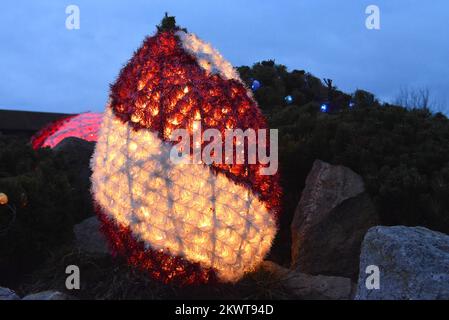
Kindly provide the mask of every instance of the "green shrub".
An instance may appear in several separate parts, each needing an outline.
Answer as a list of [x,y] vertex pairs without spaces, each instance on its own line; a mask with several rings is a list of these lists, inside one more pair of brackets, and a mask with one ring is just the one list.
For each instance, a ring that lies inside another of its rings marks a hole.
[[31,270],[51,254],[54,248],[71,240],[72,236],[72,227],[79,216],[79,206],[76,200],[77,196],[66,174],[67,168],[62,157],[54,155],[50,149],[42,149],[36,152],[24,140],[7,136],[0,136],[0,191],[8,195],[9,203],[16,211],[16,217],[14,221],[11,211],[7,206],[0,206],[0,269],[0,285],[6,285],[15,281],[25,273]]

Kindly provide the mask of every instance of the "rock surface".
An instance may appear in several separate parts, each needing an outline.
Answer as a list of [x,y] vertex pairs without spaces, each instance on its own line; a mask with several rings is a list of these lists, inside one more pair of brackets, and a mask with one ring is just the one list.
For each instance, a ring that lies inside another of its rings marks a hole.
[[102,256],[105,255],[109,255],[110,251],[105,237],[100,231],[100,223],[96,216],[93,216],[74,226],[74,232],[76,241],[75,243],[78,248],[83,251],[88,253]]
[[58,291],[44,291],[39,293],[31,294],[26,296],[21,300],[73,300],[73,297],[71,297],[65,294]]
[[291,272],[284,280],[285,286],[297,299],[310,300],[347,300],[351,299],[352,293],[352,281],[348,278],[318,275],[316,276],[295,272]]
[[281,266],[274,262],[268,260],[264,260],[260,265],[260,267],[262,270],[271,274],[276,278],[282,278],[291,272],[291,270]]
[[[449,236],[444,234],[421,227],[413,227],[395,226],[393,227],[375,227],[370,229],[366,235],[362,247],[360,266],[360,274],[357,288],[356,299],[365,300],[394,300],[398,299],[402,300],[415,299],[423,300],[434,299],[449,299]],[[366,281],[369,274],[365,274],[366,266],[374,265],[379,267],[380,275],[379,280],[380,288],[368,290],[366,286]]]
[[341,166],[336,166],[317,160],[307,178],[305,187],[295,213],[291,227],[292,237],[292,267],[303,273],[316,275],[320,274],[346,277],[356,280],[358,275],[360,248],[364,235],[369,228],[379,224],[379,219],[374,206],[369,197],[365,192],[363,181],[361,177],[348,168]]
[[12,290],[7,288],[1,287],[0,288],[0,300],[20,300],[20,297]]
[[347,278],[339,277],[325,276],[319,275],[315,276],[302,273],[282,267],[271,261],[264,261],[261,265],[262,270],[271,273],[280,286],[288,293],[289,299],[314,300],[344,300],[351,299],[353,290],[353,286],[351,280]]

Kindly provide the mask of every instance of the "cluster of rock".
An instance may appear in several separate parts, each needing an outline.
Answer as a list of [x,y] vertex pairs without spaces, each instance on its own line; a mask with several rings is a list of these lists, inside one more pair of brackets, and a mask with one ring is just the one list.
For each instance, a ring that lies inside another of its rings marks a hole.
[[390,227],[378,226],[379,218],[373,204],[365,190],[362,178],[348,168],[341,166],[335,166],[316,160],[309,174],[291,226],[292,238],[292,264],[290,269],[285,269],[272,263],[267,264],[263,267],[277,275],[287,288],[292,288],[296,298],[315,299],[355,299],[364,300],[449,299],[449,236],[421,227],[394,226]]

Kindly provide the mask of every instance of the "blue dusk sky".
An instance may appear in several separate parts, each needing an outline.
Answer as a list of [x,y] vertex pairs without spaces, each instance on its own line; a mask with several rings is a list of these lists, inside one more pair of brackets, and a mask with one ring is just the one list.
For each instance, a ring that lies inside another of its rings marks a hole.
[[[178,23],[214,46],[235,66],[250,65],[261,60],[272,59],[287,66],[289,70],[303,69],[321,78],[332,78],[339,89],[351,93],[358,88],[372,91],[381,101],[394,101],[401,87],[428,88],[438,106],[436,111],[449,112],[449,7],[448,0],[374,0],[370,1],[300,0],[271,1],[259,0],[196,1],[192,0],[75,0],[71,2],[55,0],[5,0],[0,4],[0,108],[8,109],[75,113],[85,111],[102,111],[107,100],[109,85],[114,81],[119,71],[140,45],[146,35],[152,34],[166,11],[176,16]],[[380,8],[380,30],[368,30],[365,26],[365,9],[372,3]],[[80,30],[66,30],[66,7],[73,4],[80,8]]]

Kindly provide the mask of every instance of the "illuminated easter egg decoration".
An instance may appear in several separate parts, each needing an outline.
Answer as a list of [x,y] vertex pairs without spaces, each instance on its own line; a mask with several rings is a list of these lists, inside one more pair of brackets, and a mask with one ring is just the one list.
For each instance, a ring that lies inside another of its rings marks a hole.
[[249,89],[244,85],[237,72],[215,49],[192,34],[177,27],[159,29],[154,36],[148,37],[120,73],[118,79],[111,87],[110,100],[107,106],[92,161],[92,189],[102,227],[114,252],[127,258],[129,263],[148,272],[151,276],[164,282],[174,282],[182,284],[204,283],[214,281],[234,282],[258,266],[270,249],[276,233],[281,191],[278,182],[278,175],[260,175],[262,163],[248,164],[182,164],[171,162],[169,155],[174,142],[169,139],[174,129],[188,129],[190,135],[199,121],[203,130],[213,128],[222,133],[231,128],[266,129],[267,124]]
[[51,123],[42,129],[31,138],[31,142],[33,149],[37,149],[45,147],[53,148],[64,139],[68,137],[76,137],[88,141],[97,141],[98,132],[102,118],[102,113],[94,113],[88,112],[75,115],[71,115],[55,121]]

